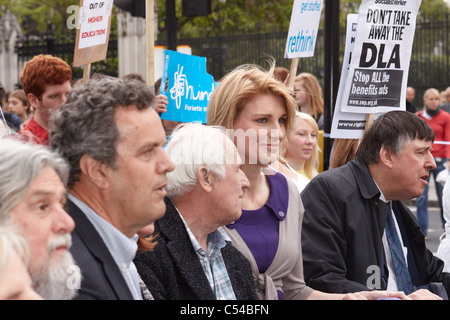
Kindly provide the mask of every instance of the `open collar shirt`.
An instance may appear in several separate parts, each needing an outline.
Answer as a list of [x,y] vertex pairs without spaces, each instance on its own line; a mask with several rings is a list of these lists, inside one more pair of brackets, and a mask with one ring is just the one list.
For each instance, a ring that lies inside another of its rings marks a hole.
[[137,234],[130,238],[127,237],[112,225],[101,217],[83,202],[71,194],[69,195],[70,200],[76,204],[83,212],[100,235],[120,270],[135,300],[143,300],[140,288],[138,272],[133,262],[135,256],[138,248],[137,244],[138,236]]
[[[398,291],[398,287],[394,269],[394,265],[390,251],[390,249],[386,235],[386,231],[384,231],[382,239],[384,251],[385,252],[386,264],[388,269],[387,290],[394,291]],[[375,183],[380,191],[380,200],[384,202],[389,204],[392,215],[395,225],[397,234],[399,235],[399,239],[403,250],[404,257],[407,264],[407,247],[404,246],[397,220],[393,211],[392,206],[392,201],[386,199],[384,195],[381,190],[376,183]]]
[[222,254],[221,249],[226,246],[227,242],[231,242],[231,240],[222,227],[219,228],[208,236],[208,250],[203,249],[198,242],[180,213],[178,212],[185,226],[193,247],[198,257],[207,278],[217,300],[236,300],[234,292]]

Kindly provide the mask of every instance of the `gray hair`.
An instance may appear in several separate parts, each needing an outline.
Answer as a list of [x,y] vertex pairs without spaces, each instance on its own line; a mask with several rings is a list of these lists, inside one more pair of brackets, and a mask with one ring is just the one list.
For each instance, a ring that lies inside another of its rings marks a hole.
[[[166,188],[169,197],[175,197],[180,196],[192,190],[193,187],[198,184],[196,173],[201,166],[205,166],[207,170],[212,172],[215,177],[220,180],[224,180],[226,173],[225,167],[227,150],[226,139],[229,139],[224,128],[216,126],[207,126],[200,124],[189,123],[191,124],[182,124],[176,127],[171,136],[166,151],[169,157],[175,165],[175,170],[167,174],[168,184]],[[235,148],[231,142],[231,144]]]
[[86,154],[97,160],[107,164],[114,169],[116,165],[116,152],[119,136],[114,117],[116,110],[121,107],[134,105],[140,110],[150,107],[155,97],[146,84],[136,80],[119,79],[107,76],[90,78],[76,85],[71,92],[66,102],[52,118],[50,126],[50,146],[57,151],[69,162],[70,168],[68,187],[72,187],[78,181],[81,172],[79,162],[82,156]]
[[26,194],[31,183],[44,167],[50,167],[54,169],[65,185],[67,181],[69,169],[66,161],[57,154],[46,147],[29,142],[22,141],[15,138],[6,137],[0,139],[0,221],[4,221],[8,220],[10,211],[19,204]]
[[0,226],[0,277],[4,271],[7,264],[11,258],[12,253],[15,251],[27,267],[29,262],[30,256],[30,252],[28,244],[24,237],[22,237],[15,226],[9,223],[2,223]]

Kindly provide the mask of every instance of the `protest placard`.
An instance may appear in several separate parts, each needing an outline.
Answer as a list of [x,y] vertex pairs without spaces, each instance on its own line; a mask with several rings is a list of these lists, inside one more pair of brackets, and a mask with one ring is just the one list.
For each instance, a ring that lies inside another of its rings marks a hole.
[[113,0],[80,0],[80,6],[76,40],[75,46],[73,66],[77,67],[78,66],[85,65],[85,70],[90,67],[90,63],[106,59],[107,54],[111,19],[111,13],[113,4]]
[[[164,68],[164,63],[165,53],[167,49],[167,45],[155,45],[154,50],[154,79],[158,80],[162,77]],[[177,50],[175,51],[182,53],[192,55],[192,48],[188,45],[177,45]]]
[[345,50],[341,74],[338,93],[337,92],[336,104],[333,117],[330,135],[331,138],[358,139],[362,138],[366,124],[366,114],[361,113],[341,112],[341,104],[345,83],[348,73],[357,32],[358,14],[348,14],[347,19],[346,37],[345,46]]
[[207,106],[210,97],[217,84],[211,75],[206,72],[206,58],[185,54],[170,50],[166,50],[165,53],[163,74],[161,78],[161,84],[164,84],[168,80],[167,90],[165,90],[164,85],[160,85],[160,94],[166,95],[168,99],[167,112],[161,114],[161,118],[167,120],[185,122],[197,122],[206,123]]
[[417,14],[421,0],[363,0],[360,6],[358,16],[358,28],[354,48],[341,102],[341,111],[346,112],[363,113],[370,114],[394,110],[405,109],[406,88]]
[[314,50],[316,42],[322,7],[323,1],[321,0],[295,0],[293,6],[285,50],[285,54],[284,57],[290,59],[304,57],[310,57],[314,55]]
[[298,64],[298,59],[302,57],[309,57],[313,56],[316,42],[323,0],[294,0],[289,29],[286,44],[284,57],[287,58],[292,59],[290,69],[290,76],[288,84],[287,84],[289,88],[293,88]]

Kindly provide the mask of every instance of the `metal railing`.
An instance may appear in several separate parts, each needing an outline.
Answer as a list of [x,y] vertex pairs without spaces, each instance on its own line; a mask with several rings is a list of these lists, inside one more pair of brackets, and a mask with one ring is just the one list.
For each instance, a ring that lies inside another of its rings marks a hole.
[[[193,55],[207,57],[207,71],[218,81],[229,71],[239,65],[251,63],[265,66],[268,57],[275,58],[278,66],[290,68],[290,60],[284,59],[284,53],[287,31],[245,34],[200,38],[180,38],[177,43],[191,46]],[[442,90],[450,85],[450,22],[448,14],[444,14],[438,19],[423,19],[418,16],[410,65],[408,85],[416,87],[416,96],[415,103],[416,107],[421,108],[423,104],[423,92],[428,88],[432,87]],[[53,38],[51,32],[43,37],[30,37],[19,41],[16,45],[19,58],[19,66],[35,55],[41,53],[49,53],[60,57],[70,64],[73,58],[74,39],[65,39],[57,40]],[[309,72],[315,74],[322,86],[324,78],[324,39],[323,32],[319,31],[314,57],[300,59],[299,63],[298,72]],[[92,64],[92,71],[117,76],[118,72],[117,45],[117,39],[111,38],[109,43],[107,60]],[[341,44],[340,48],[341,64],[344,52],[344,32],[340,32]],[[74,78],[82,78],[82,72],[81,68],[74,68]],[[155,44],[164,45],[165,41],[159,41]]]

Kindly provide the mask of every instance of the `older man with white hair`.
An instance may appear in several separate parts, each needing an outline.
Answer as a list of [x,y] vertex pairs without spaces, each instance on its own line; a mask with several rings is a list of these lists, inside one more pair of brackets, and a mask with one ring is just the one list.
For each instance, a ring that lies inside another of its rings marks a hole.
[[29,270],[35,290],[45,299],[51,299],[66,300],[74,297],[80,285],[80,275],[69,249],[71,245],[71,233],[75,225],[73,220],[64,209],[66,198],[66,184],[68,173],[68,167],[65,161],[57,154],[42,146],[23,142],[13,138],[1,138],[0,143],[0,220],[17,225],[19,232],[28,242],[30,249],[30,257]]
[[155,223],[155,234],[158,234],[155,251],[138,252],[134,262],[140,274],[155,299],[182,300],[186,299],[201,300],[236,300],[256,299],[253,276],[249,262],[233,245],[222,227],[238,219],[241,215],[241,203],[244,189],[250,185],[241,168],[242,162],[233,143],[225,134],[224,128],[210,127],[199,124],[185,124],[177,128],[172,135],[166,150],[168,155],[175,164],[175,170],[167,175],[168,180],[165,216]]

